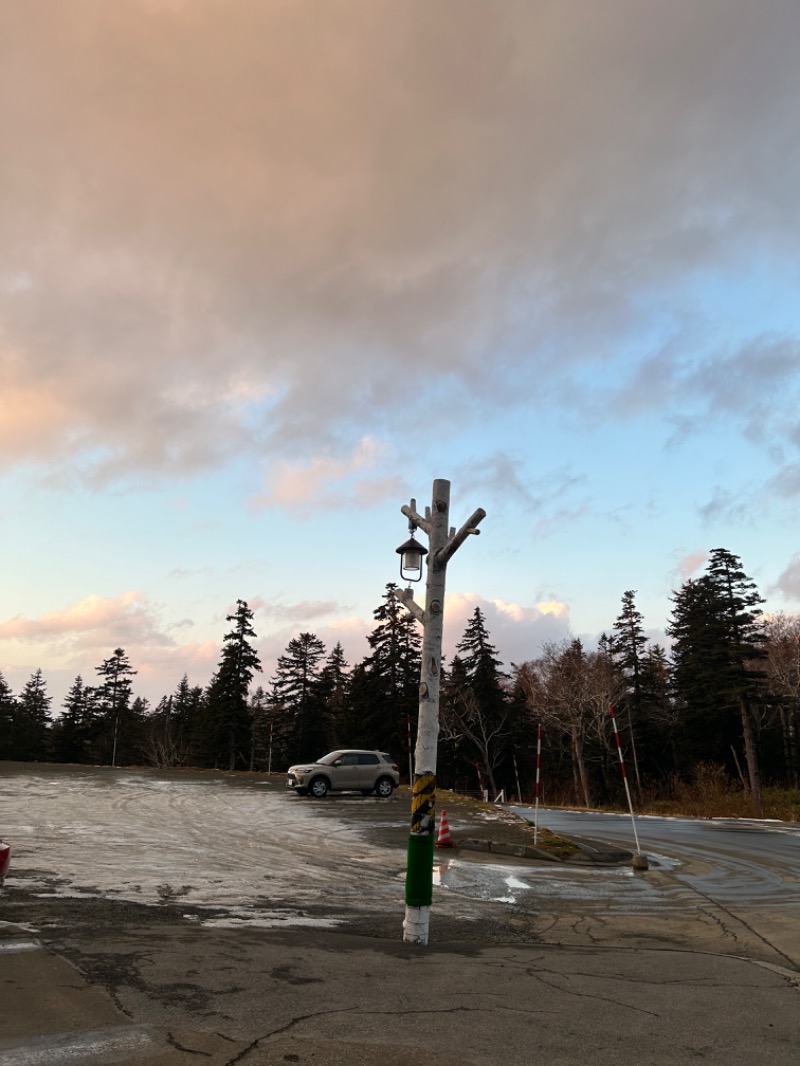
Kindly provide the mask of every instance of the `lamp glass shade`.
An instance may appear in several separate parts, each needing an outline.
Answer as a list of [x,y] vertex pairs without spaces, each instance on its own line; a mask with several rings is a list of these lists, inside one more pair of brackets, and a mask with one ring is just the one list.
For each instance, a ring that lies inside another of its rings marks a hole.
[[401,560],[401,565],[403,570],[407,570],[417,572],[421,570],[422,562],[422,555],[420,551],[409,549],[403,553]]

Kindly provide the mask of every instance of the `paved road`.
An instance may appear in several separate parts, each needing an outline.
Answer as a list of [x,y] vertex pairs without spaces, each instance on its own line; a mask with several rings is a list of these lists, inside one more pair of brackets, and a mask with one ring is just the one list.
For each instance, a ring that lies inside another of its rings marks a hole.
[[497,1066],[541,1060],[552,1066],[665,1066],[700,1059],[712,1066],[796,1066],[800,1044],[800,952],[792,958],[780,929],[765,936],[763,913],[750,925],[716,902],[704,900],[665,863],[640,876],[628,868],[583,869],[464,855],[438,858],[430,947],[401,944],[402,880],[408,805],[401,800],[306,803],[262,784],[191,775],[9,767],[0,773],[0,835],[14,839],[12,874],[0,898],[0,1066],[184,1066],[202,1061],[210,1066],[398,1066],[423,1055],[441,1066]]
[[[649,887],[647,892],[640,892],[640,904],[660,914],[697,907],[726,916],[747,927],[782,954],[787,961],[800,967],[800,825],[756,820],[637,817],[636,824],[641,849],[653,862],[652,872],[635,877],[631,883]],[[546,808],[539,811],[539,824],[559,833],[635,847],[630,816],[590,812],[565,811]],[[533,821],[533,810],[528,807],[514,807],[515,812]],[[596,889],[602,885],[602,878],[592,881]]]
[[[771,820],[638,817],[635,822],[641,850],[662,863],[677,859],[676,877],[699,891],[721,902],[748,904],[762,902],[800,902],[800,825]],[[546,809],[540,810],[540,824],[559,833],[592,837],[635,848],[631,819],[626,815]],[[534,815],[530,807],[514,807],[515,811],[531,821]]]

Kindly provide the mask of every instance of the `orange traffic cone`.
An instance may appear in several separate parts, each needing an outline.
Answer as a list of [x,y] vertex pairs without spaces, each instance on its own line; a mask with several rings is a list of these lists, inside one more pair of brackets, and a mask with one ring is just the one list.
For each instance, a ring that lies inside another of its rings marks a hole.
[[440,820],[438,838],[435,844],[435,848],[453,848],[454,846],[451,837],[446,811],[442,810]]

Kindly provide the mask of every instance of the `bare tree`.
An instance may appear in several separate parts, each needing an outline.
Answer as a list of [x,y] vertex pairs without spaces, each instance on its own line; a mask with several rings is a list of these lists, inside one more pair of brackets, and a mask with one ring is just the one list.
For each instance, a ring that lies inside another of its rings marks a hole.
[[584,650],[579,640],[545,644],[540,657],[519,667],[517,671],[518,681],[531,711],[539,716],[545,725],[563,732],[569,740],[576,794],[582,795],[585,806],[593,806],[593,795],[585,757],[585,747],[592,710],[587,685]]
[[766,669],[770,690],[776,698],[782,734],[785,763],[787,770],[788,783],[795,788],[800,787],[800,741],[797,736],[800,731],[800,616],[790,616],[780,613],[765,621],[768,654]]
[[508,712],[499,717],[495,713],[489,714],[471,687],[464,687],[450,698],[442,700],[440,708],[440,734],[443,739],[458,742],[466,741],[478,757],[480,768],[486,775],[491,796],[497,795],[498,791],[495,773],[505,747],[504,742],[510,733],[507,727]]
[[541,720],[546,728],[556,730],[568,740],[576,796],[581,797],[587,807],[594,806],[595,794],[588,766],[592,758],[597,759],[600,751],[606,777],[615,754],[615,744],[609,730],[609,705],[619,699],[625,688],[625,680],[609,655],[603,652],[586,652],[580,640],[574,639],[545,645],[540,657],[516,667],[516,682],[523,693],[530,712]]

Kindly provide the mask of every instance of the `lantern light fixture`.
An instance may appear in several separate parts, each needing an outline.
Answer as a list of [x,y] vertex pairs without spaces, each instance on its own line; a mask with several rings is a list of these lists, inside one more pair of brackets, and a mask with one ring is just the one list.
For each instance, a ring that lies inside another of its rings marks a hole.
[[415,540],[412,532],[411,537],[395,550],[400,556],[400,573],[403,580],[410,582],[417,582],[421,580],[422,574],[422,559],[428,553],[426,548]]

